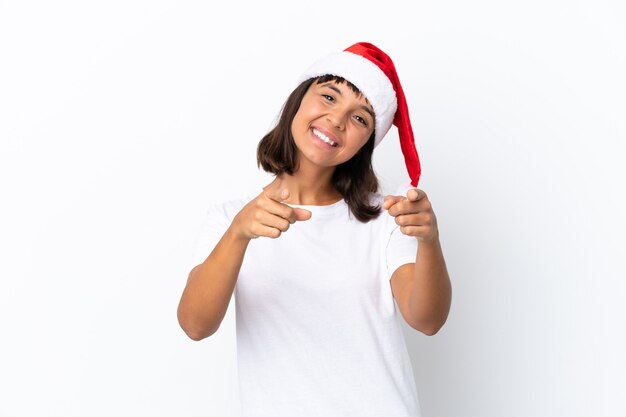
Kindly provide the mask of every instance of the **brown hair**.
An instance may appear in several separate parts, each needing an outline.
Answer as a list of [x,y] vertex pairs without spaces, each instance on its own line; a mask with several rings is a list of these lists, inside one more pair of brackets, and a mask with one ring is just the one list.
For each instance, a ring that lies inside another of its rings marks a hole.
[[[320,83],[331,81],[338,83],[345,83],[358,95],[362,94],[357,87],[341,77],[330,75],[325,75],[304,81],[290,94],[282,108],[279,120],[276,126],[262,138],[257,147],[257,166],[262,167],[264,171],[278,175],[286,172],[291,176],[297,169],[297,151],[291,131],[291,125],[305,94],[313,82]],[[365,223],[378,217],[381,212],[380,206],[370,206],[369,201],[370,193],[378,191],[378,180],[373,170],[372,163],[375,135],[375,130],[366,143],[352,158],[336,167],[331,180],[334,186],[343,197],[348,205],[352,214],[360,221]]]

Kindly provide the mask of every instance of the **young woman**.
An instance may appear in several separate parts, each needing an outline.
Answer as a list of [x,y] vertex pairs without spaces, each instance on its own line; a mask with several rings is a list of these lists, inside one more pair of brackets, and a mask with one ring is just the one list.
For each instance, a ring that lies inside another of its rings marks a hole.
[[412,185],[416,188],[420,170],[404,96],[392,60],[373,44],[359,43],[339,53],[332,54],[317,61],[301,77],[301,83],[287,99],[277,126],[260,141],[257,152],[259,166],[276,177],[256,195],[210,207],[199,247],[205,259],[191,271],[178,308],[179,323],[189,337],[198,341],[216,332],[235,293],[240,398],[243,416],[298,416],[419,417],[419,405],[410,361],[401,329],[400,314],[412,328],[433,336],[445,323],[451,303],[451,287],[440,244],[436,218],[425,192],[411,187],[405,195],[381,196],[371,162],[372,152],[393,124],[397,126]]

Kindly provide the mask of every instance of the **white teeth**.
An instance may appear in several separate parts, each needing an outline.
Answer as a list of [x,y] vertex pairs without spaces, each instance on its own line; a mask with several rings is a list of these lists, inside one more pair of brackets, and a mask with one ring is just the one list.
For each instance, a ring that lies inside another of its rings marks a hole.
[[313,129],[313,133],[319,138],[329,145],[334,146],[337,144],[331,140],[325,135],[321,132],[316,129]]

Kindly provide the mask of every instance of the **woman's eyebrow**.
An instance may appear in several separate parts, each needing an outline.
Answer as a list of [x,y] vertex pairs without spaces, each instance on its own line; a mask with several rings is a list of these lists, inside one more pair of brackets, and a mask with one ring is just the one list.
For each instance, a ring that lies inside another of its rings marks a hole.
[[325,87],[327,87],[331,89],[340,95],[342,95],[342,93],[337,87],[330,83],[329,83],[322,85]]
[[360,108],[361,108],[369,114],[372,118],[372,120],[375,120],[375,116],[373,112],[370,109],[370,108],[364,105],[361,105]]
[[[334,85],[330,83],[328,83],[323,85],[323,86],[331,89],[340,95],[343,95],[339,88],[338,88]],[[372,118],[374,120],[375,120],[375,116],[372,110],[368,107],[364,105],[361,105],[360,108],[367,112]]]

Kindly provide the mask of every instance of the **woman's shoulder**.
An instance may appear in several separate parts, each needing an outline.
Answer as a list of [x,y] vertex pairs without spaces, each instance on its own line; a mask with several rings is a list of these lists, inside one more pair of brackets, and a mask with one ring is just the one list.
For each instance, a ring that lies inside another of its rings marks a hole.
[[230,222],[245,205],[255,197],[251,194],[247,195],[243,195],[240,197],[232,197],[221,200],[216,200],[209,202],[206,211],[208,217],[216,219],[222,219],[225,221]]

